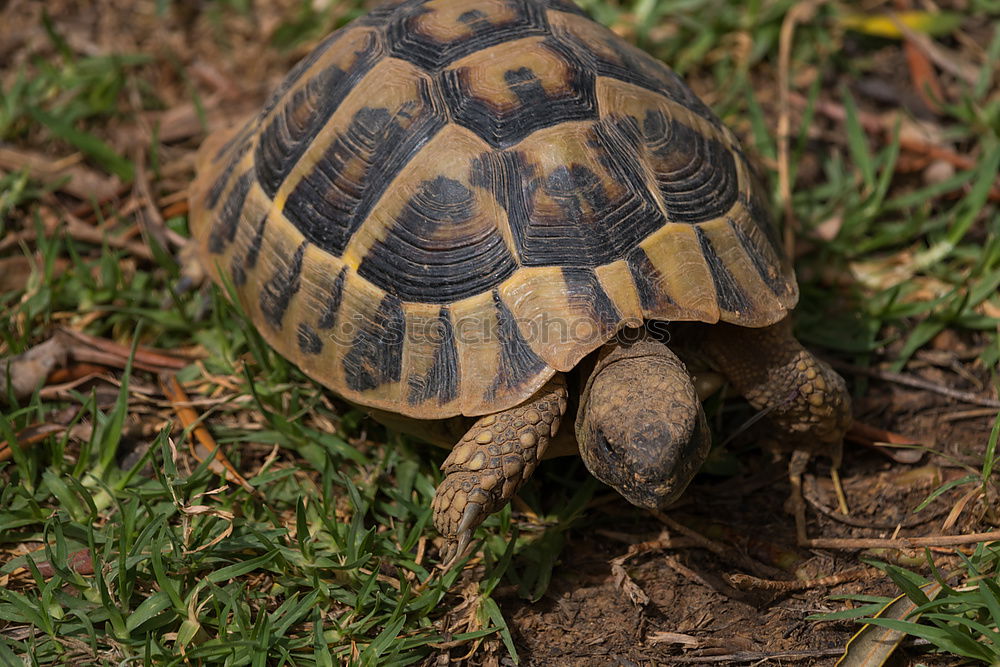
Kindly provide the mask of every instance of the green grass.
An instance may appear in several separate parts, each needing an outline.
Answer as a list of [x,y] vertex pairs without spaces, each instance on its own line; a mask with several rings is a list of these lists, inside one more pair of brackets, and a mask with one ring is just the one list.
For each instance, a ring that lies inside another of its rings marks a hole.
[[[58,664],[181,663],[255,665],[415,664],[453,645],[460,656],[485,641],[485,650],[516,655],[513,636],[496,600],[497,585],[513,585],[524,599],[539,600],[556,570],[564,542],[598,489],[578,463],[546,465],[519,495],[538,517],[528,520],[506,507],[480,529],[481,557],[472,574],[434,568],[430,507],[442,454],[388,433],[329,397],[268,347],[219,293],[176,293],[179,269],[169,256],[137,265],[125,251],[44,233],[43,209],[52,186],[15,172],[0,176],[0,237],[35,229],[38,239],[17,244],[7,254],[33,257],[35,273],[24,288],[0,294],[0,337],[9,355],[45,340],[55,326],[82,323],[89,334],[169,349],[199,345],[208,356],[179,373],[180,380],[198,382],[199,412],[237,468],[247,473],[257,496],[224,482],[187,454],[185,437],[169,429],[174,413],[157,399],[154,376],[124,373],[120,387],[75,395],[71,400],[0,404],[0,441],[13,442],[29,425],[52,422],[54,409],[77,409],[68,428],[0,463],[0,553],[7,555],[0,577],[0,663]],[[899,172],[900,142],[877,142],[863,131],[858,102],[848,101],[839,149],[820,153],[816,181],[796,190],[792,203],[810,251],[799,260],[802,296],[797,325],[802,339],[863,365],[886,359],[899,369],[944,329],[985,340],[979,361],[994,370],[1000,358],[996,318],[985,314],[984,303],[1000,309],[1000,217],[988,194],[1000,167],[1000,101],[995,94],[996,74],[985,67],[959,101],[946,108],[942,125],[975,164],[932,186]],[[580,2],[598,19],[621,30],[710,93],[713,106],[769,166],[777,156],[771,113],[780,26],[793,2],[591,1]],[[131,85],[147,110],[163,106],[143,75],[157,55],[79,56],[47,18],[43,24],[55,54],[16,71],[0,91],[0,141],[82,153],[93,168],[129,181],[136,166],[112,148],[110,124],[133,112],[122,100]],[[983,546],[970,558],[965,579],[977,582],[976,594],[952,588],[924,610],[932,624],[908,632],[968,634],[997,623],[996,548]],[[828,7],[798,29],[791,61],[796,72],[811,66],[843,78],[865,74],[865,61],[845,55],[836,9]],[[304,1],[273,33],[269,48],[291,51],[357,13],[357,2],[326,15]],[[846,276],[863,263],[903,268],[884,279],[831,286],[829,275]],[[225,16],[249,13],[247,2],[228,0],[210,7],[221,32]],[[804,123],[792,139],[793,164],[816,149]],[[988,485],[996,447],[995,432],[975,482]],[[834,217],[841,221],[835,238],[817,243],[817,229]],[[156,424],[152,436],[129,435],[130,424]],[[966,12],[977,17],[997,8],[974,0]],[[1000,58],[1000,29],[994,29],[987,53]],[[823,90],[819,80],[803,93],[813,102]],[[908,593],[907,575],[893,569],[890,573]],[[167,226],[186,234],[184,218],[173,218]],[[76,553],[89,567],[67,565]],[[157,11],[170,12],[173,2],[161,1]],[[40,550],[14,556],[18,547]]]

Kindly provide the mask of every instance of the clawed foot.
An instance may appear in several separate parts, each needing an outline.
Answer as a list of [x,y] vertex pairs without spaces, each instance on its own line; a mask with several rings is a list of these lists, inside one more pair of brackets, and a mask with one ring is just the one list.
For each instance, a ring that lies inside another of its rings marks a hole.
[[434,522],[438,531],[447,541],[441,555],[441,563],[446,568],[450,567],[464,555],[470,544],[475,530],[493,510],[496,500],[488,490],[494,486],[497,480],[488,478],[484,479],[479,475],[464,472],[447,476],[439,486],[433,502]]
[[535,468],[551,439],[555,435],[567,407],[567,395],[564,378],[557,374],[527,402],[501,412],[481,417],[460,440],[442,465],[445,477],[437,489],[433,503],[433,520],[438,532],[448,540],[440,558],[444,567],[449,567],[463,555],[471,543],[474,531],[489,515],[503,507],[514,495]]

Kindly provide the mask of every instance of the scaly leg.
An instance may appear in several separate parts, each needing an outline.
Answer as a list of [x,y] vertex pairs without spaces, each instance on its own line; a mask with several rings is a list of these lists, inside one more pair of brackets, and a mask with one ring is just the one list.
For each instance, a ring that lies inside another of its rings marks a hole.
[[442,563],[449,564],[464,552],[471,540],[474,530],[487,516],[503,507],[535,469],[551,439],[555,436],[567,407],[566,383],[561,375],[557,375],[528,401],[505,411],[481,417],[462,438],[442,465],[446,476],[437,489],[433,503],[435,527],[449,541],[442,556]]
[[768,418],[786,434],[795,448],[810,451],[826,449],[825,453],[838,462],[840,445],[851,422],[851,402],[844,380],[827,364],[810,353],[792,335],[790,322],[786,319],[774,325],[757,329],[720,325],[709,328],[703,348],[714,365],[756,409],[767,411]]

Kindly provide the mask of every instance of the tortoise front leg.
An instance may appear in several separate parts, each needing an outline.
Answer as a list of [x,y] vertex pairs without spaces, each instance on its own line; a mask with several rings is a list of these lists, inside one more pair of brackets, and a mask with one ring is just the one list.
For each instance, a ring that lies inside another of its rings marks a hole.
[[768,418],[789,436],[796,448],[814,451],[825,445],[835,448],[826,452],[837,462],[842,440],[851,423],[851,403],[845,382],[830,366],[810,353],[792,335],[790,323],[787,318],[772,326],[755,329],[720,324],[709,328],[702,347],[710,361],[756,409],[767,411]]
[[433,503],[435,528],[448,540],[441,562],[447,564],[461,556],[471,540],[474,530],[487,516],[503,507],[513,496],[534,470],[550,441],[555,435],[567,408],[567,394],[565,382],[561,375],[557,375],[528,401],[505,411],[481,417],[462,438],[442,465],[446,476],[437,489]]

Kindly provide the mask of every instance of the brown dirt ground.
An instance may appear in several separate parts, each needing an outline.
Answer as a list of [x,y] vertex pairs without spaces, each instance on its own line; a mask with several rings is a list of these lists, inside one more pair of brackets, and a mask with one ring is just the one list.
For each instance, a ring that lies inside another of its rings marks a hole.
[[[860,551],[796,548],[794,521],[785,508],[790,491],[784,460],[772,461],[752,445],[754,430],[730,444],[744,470],[732,478],[699,477],[671,518],[726,546],[722,557],[700,547],[665,548],[654,543],[661,536],[679,537],[658,520],[612,498],[589,511],[593,525],[572,530],[550,589],[538,603],[524,602],[511,589],[497,591],[526,665],[624,665],[680,664],[685,661],[756,662],[752,654],[791,653],[768,664],[834,664],[830,651],[841,649],[855,628],[850,622],[806,622],[807,615],[835,610],[829,594],[897,594],[885,578],[866,570],[840,583],[818,584],[793,592],[737,591],[726,580],[727,574],[746,573],[769,579],[818,579],[857,571]],[[166,105],[164,110],[127,115],[108,124],[101,136],[117,147],[133,145],[157,121],[177,136],[160,155],[166,176],[156,187],[162,192],[177,192],[189,177],[191,153],[202,135],[189,102],[191,85],[200,93],[212,126],[252,109],[304,49],[279,54],[261,47],[264,37],[300,4],[296,0],[262,3],[249,15],[211,21],[185,11],[190,3],[171,3],[168,16],[156,16],[153,1],[99,0],[83,3],[57,0],[44,4],[72,48],[80,53],[147,52],[157,57],[142,73]],[[889,537],[901,521],[900,535],[936,534],[966,489],[953,489],[915,516],[908,512],[943,482],[966,473],[938,455],[913,464],[898,463],[878,452],[848,443],[841,474],[851,512],[849,522],[837,516],[827,462],[813,462],[805,479],[810,538]],[[995,414],[928,392],[874,380],[854,412],[870,425],[909,435],[973,466],[981,459]],[[20,66],[53,54],[42,27],[40,2],[12,0],[0,6],[0,56],[0,78],[8,85]],[[989,372],[973,363],[979,340],[948,334],[906,369],[932,382],[990,396]],[[953,533],[989,530],[997,520],[979,498],[965,507],[949,530]],[[490,664],[505,663],[497,642],[490,642],[475,660]],[[622,561],[625,579],[613,572],[613,562],[641,542],[646,549]],[[29,130],[21,146],[59,153]],[[944,569],[954,562],[953,549],[934,551]],[[917,654],[904,649],[895,664],[912,664]],[[920,655],[924,664],[953,664],[947,660]],[[704,82],[693,82],[700,92],[710,87]],[[747,557],[759,571],[747,571]],[[634,602],[632,597],[648,596],[648,602]],[[888,72],[899,64],[886,62]]]

